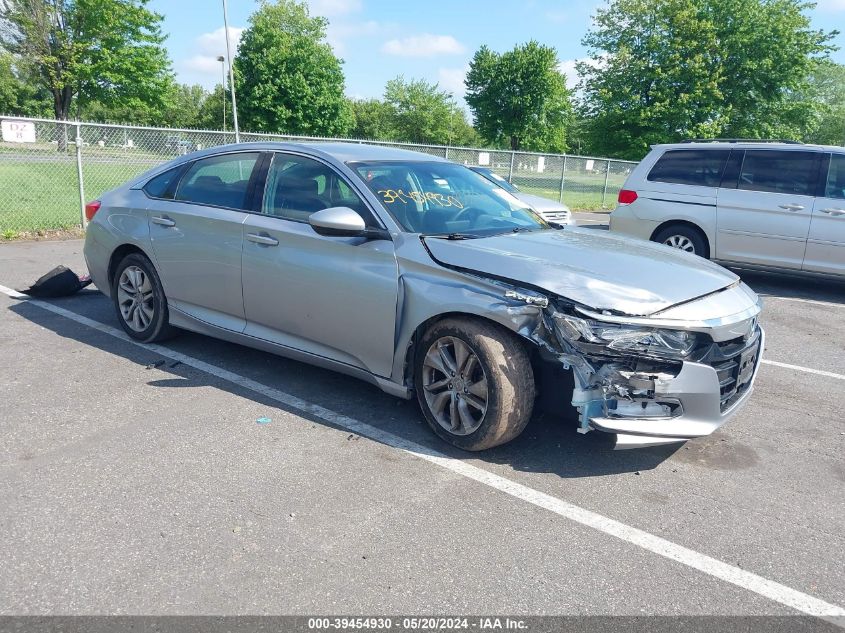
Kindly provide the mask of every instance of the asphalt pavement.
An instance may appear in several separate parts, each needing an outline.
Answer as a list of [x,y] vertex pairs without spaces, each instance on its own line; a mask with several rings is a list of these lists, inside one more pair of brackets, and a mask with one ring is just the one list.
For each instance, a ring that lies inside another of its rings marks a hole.
[[[187,332],[155,349],[122,338],[110,302],[91,287],[68,299],[36,302],[0,295],[0,614],[151,614],[478,613],[631,615],[714,614],[738,615],[837,614],[845,608],[845,420],[840,399],[845,381],[845,285],[757,274],[743,276],[765,299],[766,350],[755,393],[741,413],[714,435],[682,445],[617,452],[602,434],[578,435],[570,423],[537,415],[517,441],[476,455],[451,449],[430,433],[414,403],[398,400],[352,378]],[[0,244],[0,286],[22,288],[59,263],[84,273],[81,241]]]

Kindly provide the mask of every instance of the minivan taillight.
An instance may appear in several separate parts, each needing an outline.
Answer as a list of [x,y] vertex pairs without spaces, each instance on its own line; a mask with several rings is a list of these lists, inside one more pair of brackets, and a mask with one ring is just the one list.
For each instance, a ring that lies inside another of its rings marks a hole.
[[625,205],[630,204],[637,200],[638,196],[637,192],[632,190],[626,190],[624,189],[619,191],[618,198],[618,204],[623,204]]
[[101,203],[98,199],[90,202],[85,205],[85,214],[87,221],[91,221],[96,213],[101,207]]

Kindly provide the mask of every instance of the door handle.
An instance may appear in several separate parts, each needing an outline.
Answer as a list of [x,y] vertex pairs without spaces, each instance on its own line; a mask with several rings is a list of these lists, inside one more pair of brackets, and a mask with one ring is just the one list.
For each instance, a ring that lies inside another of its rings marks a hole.
[[175,227],[175,222],[169,218],[165,216],[151,216],[151,222],[166,227]]
[[781,209],[783,209],[788,210],[792,212],[796,212],[804,209],[805,207],[803,205],[795,204],[785,204],[783,205],[779,205]]
[[248,240],[258,244],[269,246],[276,246],[280,243],[277,239],[267,235],[250,233],[246,236]]
[[845,209],[828,208],[824,209],[821,209],[821,212],[827,214],[834,216],[840,216],[845,215]]

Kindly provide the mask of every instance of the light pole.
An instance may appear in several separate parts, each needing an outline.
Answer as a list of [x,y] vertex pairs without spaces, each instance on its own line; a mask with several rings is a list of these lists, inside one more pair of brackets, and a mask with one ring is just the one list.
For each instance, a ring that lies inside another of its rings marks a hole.
[[233,76],[233,63],[231,51],[228,25],[227,4],[227,0],[223,0],[224,26],[226,41],[227,56],[229,63],[229,70],[230,88],[232,99],[233,123],[236,143],[240,142],[236,100],[235,89],[235,84]]
[[223,123],[224,141],[225,143],[226,120],[226,112],[225,83],[225,57],[221,55],[217,57],[217,61],[221,63],[221,86],[222,92],[221,99],[222,97],[223,115]]

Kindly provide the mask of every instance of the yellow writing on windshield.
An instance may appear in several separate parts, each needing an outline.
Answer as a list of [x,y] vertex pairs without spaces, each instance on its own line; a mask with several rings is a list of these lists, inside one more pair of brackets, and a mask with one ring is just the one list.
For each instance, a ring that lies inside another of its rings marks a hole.
[[462,210],[464,206],[459,200],[453,196],[445,196],[441,193],[413,191],[405,192],[401,189],[396,190],[392,189],[386,189],[384,190],[378,190],[378,194],[382,195],[385,204],[395,204],[397,201],[407,205],[409,200],[421,204],[425,202],[430,202],[442,207],[455,207]]

